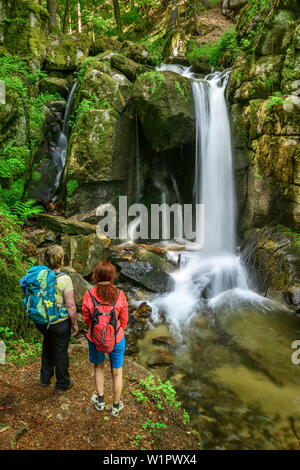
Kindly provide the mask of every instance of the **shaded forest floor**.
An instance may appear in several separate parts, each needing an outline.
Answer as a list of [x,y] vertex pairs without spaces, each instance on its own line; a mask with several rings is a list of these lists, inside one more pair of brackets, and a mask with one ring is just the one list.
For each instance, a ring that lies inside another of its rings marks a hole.
[[[98,412],[89,400],[94,390],[93,366],[89,363],[87,351],[74,352],[70,356],[70,373],[76,382],[73,388],[64,392],[55,392],[53,383],[48,387],[42,387],[39,382],[40,363],[38,361],[20,368],[10,363],[0,368],[0,449],[42,450],[47,449],[67,450],[92,449],[97,450],[178,449],[199,449],[199,437],[192,430],[189,424],[183,424],[183,412],[166,406],[162,412],[158,410],[151,398],[147,404],[138,403],[133,393],[140,389],[140,381],[149,375],[148,371],[133,361],[126,359],[124,365],[124,384],[122,396],[124,409],[117,418],[112,417],[110,411]],[[105,366],[105,403],[112,405],[112,384],[109,364]],[[149,423],[163,423],[167,427],[156,431],[151,431]],[[147,430],[141,427],[148,421]]]

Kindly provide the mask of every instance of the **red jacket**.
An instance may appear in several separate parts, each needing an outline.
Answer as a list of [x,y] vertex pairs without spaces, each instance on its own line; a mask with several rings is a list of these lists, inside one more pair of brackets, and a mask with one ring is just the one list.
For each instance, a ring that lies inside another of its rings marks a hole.
[[[119,343],[123,339],[124,335],[124,330],[126,327],[128,320],[128,304],[124,293],[121,289],[119,295],[115,305],[115,310],[118,320],[117,324],[117,328],[121,327],[117,334],[116,342]],[[83,301],[82,310],[83,315],[83,319],[85,323],[89,329],[86,336],[91,342],[90,329],[92,316],[94,309],[94,305],[92,300],[88,291],[86,291]],[[100,312],[108,312],[112,309],[108,307],[108,304],[104,304],[99,307]],[[91,290],[92,295],[98,302],[102,303],[102,301],[97,295],[95,286]]]

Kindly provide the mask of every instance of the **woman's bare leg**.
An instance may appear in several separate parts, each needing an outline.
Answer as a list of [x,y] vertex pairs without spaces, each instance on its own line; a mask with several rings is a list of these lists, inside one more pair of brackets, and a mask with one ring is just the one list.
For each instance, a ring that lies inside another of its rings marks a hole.
[[117,369],[112,368],[111,370],[113,382],[113,403],[117,404],[118,403],[120,402],[121,393],[123,384],[122,371],[122,367]]
[[95,382],[98,395],[102,396],[103,394],[104,396],[104,371],[105,361],[104,361],[100,364],[95,364]]

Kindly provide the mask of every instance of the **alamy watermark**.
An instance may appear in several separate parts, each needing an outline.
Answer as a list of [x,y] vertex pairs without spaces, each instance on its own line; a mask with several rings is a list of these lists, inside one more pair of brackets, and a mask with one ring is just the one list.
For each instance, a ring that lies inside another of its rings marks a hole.
[[[101,218],[97,225],[97,233],[103,234],[112,239],[129,240],[134,240],[138,239],[147,240],[168,240],[172,238],[177,241],[187,240],[195,242],[197,249],[202,248],[204,243],[204,204],[182,204],[175,203],[170,206],[166,203],[158,204],[151,204],[150,211],[144,204],[138,203],[133,204],[128,207],[128,203],[127,196],[120,196],[118,210],[111,204],[103,204],[98,207],[95,215]],[[129,216],[133,220],[128,223]]]
[[6,86],[4,82],[0,80],[0,105],[2,104],[6,104]]
[[5,364],[6,362],[6,352],[5,343],[2,341],[0,341],[0,364]]
[[295,340],[292,344],[292,349],[296,349],[296,351],[292,354],[292,358],[291,359],[293,364],[298,365],[300,364],[300,340]]

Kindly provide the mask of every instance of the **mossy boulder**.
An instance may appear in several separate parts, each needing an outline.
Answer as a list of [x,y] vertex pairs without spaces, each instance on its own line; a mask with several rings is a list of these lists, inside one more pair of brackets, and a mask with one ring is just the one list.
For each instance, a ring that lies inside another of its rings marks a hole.
[[94,234],[96,231],[96,226],[85,222],[80,222],[74,219],[65,219],[64,217],[41,213],[37,217],[38,226],[46,228],[62,234],[71,235],[85,235]]
[[298,187],[299,132],[300,54],[299,47],[299,25],[296,20],[296,13],[299,9],[299,2],[284,0],[278,2],[273,10],[263,9],[255,14],[251,14],[251,2],[247,4],[240,12],[237,22],[238,37],[239,41],[256,31],[254,38],[250,46],[254,46],[254,50],[240,51],[237,56],[232,69],[229,94],[232,104],[234,129],[239,137],[245,152],[248,156],[250,164],[247,170],[246,197],[245,204],[241,211],[241,226],[248,228],[270,222],[282,222],[299,227],[300,217],[300,199]]
[[96,109],[105,109],[112,108],[119,112],[123,111],[126,104],[131,95],[131,91],[132,85],[125,75],[121,73],[117,70],[112,68],[108,60],[105,59],[105,56],[99,56],[97,57],[89,58],[83,65],[82,69],[80,71],[79,88],[77,94],[76,92],[74,107],[76,108],[82,100],[87,99],[93,102],[91,104]]
[[106,51],[119,51],[122,49],[123,45],[121,42],[112,38],[103,36],[97,36],[93,42],[91,44],[91,54],[95,56]]
[[47,52],[45,60],[45,69],[48,71],[56,70],[61,71],[75,71],[79,66],[88,56],[90,48],[90,38],[83,34],[77,36],[75,35],[65,35],[61,34],[59,35],[53,35],[48,38],[47,45]]
[[140,44],[136,44],[129,41],[125,41],[122,43],[122,47],[121,51],[123,55],[124,53],[127,57],[140,64],[146,64],[149,62],[148,55],[148,51],[146,47],[144,45]]
[[148,72],[141,76],[135,83],[133,91],[133,96],[144,131],[147,138],[152,147],[156,151],[160,151],[173,148],[192,141],[194,137],[195,123],[194,106],[190,80],[173,72],[167,71]]
[[297,95],[299,94],[300,86],[300,51],[295,49],[294,47],[289,47],[286,54],[285,59],[283,66],[282,73],[282,81],[281,86],[284,93],[291,93]]
[[282,51],[282,42],[284,34],[287,32],[291,24],[295,19],[295,13],[289,10],[277,10],[273,16],[271,20],[263,29],[256,46],[255,51],[256,54],[259,55],[280,54]]
[[89,276],[99,261],[106,259],[107,256],[106,247],[102,240],[95,234],[89,234],[91,235],[82,236],[62,237],[61,243],[65,253],[65,263],[75,269],[74,270],[83,276]]
[[279,182],[288,184],[293,182],[294,176],[294,169],[296,153],[299,145],[299,141],[296,137],[272,136],[265,134],[252,142],[252,146],[255,154],[255,159],[258,163],[264,174],[268,176],[273,176]]
[[63,266],[61,270],[63,272],[67,274],[71,277],[74,289],[74,300],[77,307],[80,312],[82,308],[83,299],[86,292],[88,290],[92,288],[92,286],[89,282],[84,279],[82,275],[77,272],[76,272],[74,268],[70,266]]
[[160,256],[156,254],[137,245],[134,251],[134,256],[137,260],[145,262],[149,262],[152,266],[156,268],[161,269],[169,273],[173,272],[175,270],[174,265],[169,262],[166,258],[165,256]]
[[131,59],[121,54],[114,54],[111,58],[111,64],[114,68],[118,70],[123,74],[131,81],[135,81],[138,75],[143,74],[147,70],[145,66],[142,65],[137,63]]
[[40,69],[45,57],[48,19],[49,17],[47,10],[32,0],[17,0],[13,2],[9,2],[6,6],[6,26],[3,33],[4,38],[3,44],[12,55],[17,55],[28,62],[34,69]]
[[155,292],[168,292],[174,289],[175,282],[173,278],[166,272],[162,269],[147,262],[142,261],[132,262],[121,262],[117,263],[121,269],[121,274],[126,277],[135,281],[140,284],[144,286],[148,289]]
[[43,93],[56,94],[57,94],[64,98],[67,98],[69,93],[68,81],[66,79],[58,77],[47,77],[43,79],[42,79],[40,83],[40,88]]
[[242,250],[242,256],[246,261],[248,265],[252,267],[254,278],[260,291],[280,301],[285,302],[300,311],[300,290],[299,286],[300,280],[300,248],[296,232],[295,234],[288,228],[282,226],[274,227],[266,227],[251,234],[245,243]]
[[250,121],[250,137],[254,139],[258,136],[265,134],[273,135],[296,136],[300,136],[300,126],[299,122],[300,114],[300,98],[293,95],[287,95],[276,101],[273,96],[266,100],[256,100],[250,101],[251,116]]
[[135,158],[135,110],[131,100],[132,84],[121,72],[112,67],[110,63],[111,55],[105,53],[98,56],[89,58],[85,61],[79,73],[78,86],[74,102],[74,106],[76,117],[69,144],[67,168],[65,174],[65,185],[71,180],[76,180],[78,186],[67,201],[67,214],[71,215],[92,210],[100,204],[110,201],[112,202],[118,194],[128,194],[130,187],[134,187],[132,177]]
[[74,131],[71,144],[69,169],[72,171],[72,176],[80,183],[96,182],[102,180],[108,180],[112,179],[112,156],[114,147],[115,135],[115,129],[117,122],[117,113],[112,109],[91,109],[86,113],[82,114],[76,123]]

